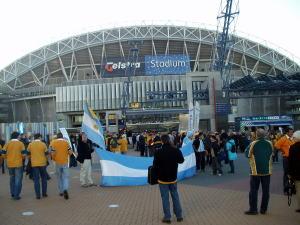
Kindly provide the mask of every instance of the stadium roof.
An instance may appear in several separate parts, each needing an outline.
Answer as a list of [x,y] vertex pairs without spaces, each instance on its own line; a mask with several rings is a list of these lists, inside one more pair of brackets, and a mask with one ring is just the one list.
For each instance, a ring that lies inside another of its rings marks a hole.
[[[212,51],[214,44],[215,31],[203,28],[171,25],[141,25],[108,29],[87,33],[62,40],[43,47],[22,57],[0,71],[0,87],[4,90],[13,90],[30,87],[37,87],[42,88],[49,85],[58,84],[65,82],[71,82],[76,79],[76,73],[81,69],[88,68],[92,71],[93,79],[99,79],[103,76],[97,67],[103,66],[104,58],[117,56],[125,60],[128,56],[130,47],[127,41],[136,40],[144,41],[140,48],[140,55],[173,54],[188,54],[192,63],[191,71],[198,71],[200,67],[200,62],[210,63],[212,59]],[[281,53],[262,44],[238,36],[234,36],[233,57],[233,65],[237,68],[245,75],[294,73],[300,71],[300,67],[297,63]]]

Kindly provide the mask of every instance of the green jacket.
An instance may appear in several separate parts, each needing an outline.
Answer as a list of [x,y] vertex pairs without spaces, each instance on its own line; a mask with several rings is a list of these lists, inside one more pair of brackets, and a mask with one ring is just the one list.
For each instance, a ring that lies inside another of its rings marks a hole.
[[250,143],[245,152],[246,156],[249,158],[249,162],[251,171],[250,175],[257,176],[262,176],[271,175],[272,173],[272,157],[273,147],[271,142],[267,140],[263,139],[259,139]]

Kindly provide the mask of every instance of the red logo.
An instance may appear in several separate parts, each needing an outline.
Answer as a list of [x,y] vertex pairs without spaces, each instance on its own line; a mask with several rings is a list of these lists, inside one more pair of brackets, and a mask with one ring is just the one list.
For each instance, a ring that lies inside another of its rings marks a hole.
[[113,73],[113,67],[112,69],[113,64],[107,64],[106,63],[105,68],[106,71],[111,73],[112,71]]

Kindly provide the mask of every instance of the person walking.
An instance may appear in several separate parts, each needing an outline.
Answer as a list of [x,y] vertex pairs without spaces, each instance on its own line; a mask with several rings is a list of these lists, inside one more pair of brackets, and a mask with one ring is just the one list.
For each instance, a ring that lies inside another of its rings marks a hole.
[[182,209],[177,189],[177,178],[178,164],[184,163],[184,158],[181,151],[177,148],[171,145],[169,135],[162,135],[161,139],[162,143],[162,148],[155,153],[153,163],[153,167],[157,168],[158,176],[158,180],[161,197],[162,201],[164,216],[162,220],[163,223],[171,223],[171,218],[169,198],[169,193],[171,194],[173,205],[173,210],[177,218],[178,223],[179,222],[183,221]]
[[270,179],[272,172],[272,157],[273,147],[271,142],[266,139],[266,133],[264,129],[259,128],[256,135],[257,139],[250,144],[245,151],[245,155],[249,158],[249,162],[251,171],[250,176],[250,184],[249,201],[250,209],[244,213],[247,215],[254,215],[258,214],[257,207],[258,190],[261,182],[262,190],[262,198],[260,210],[261,215],[267,212],[270,194],[269,193]]
[[25,159],[26,153],[25,147],[23,143],[19,140],[21,135],[17,132],[13,132],[11,135],[11,139],[8,143],[4,145],[2,153],[3,153],[7,161],[7,166],[9,171],[10,179],[10,191],[12,199],[16,200],[20,200],[21,199],[20,194],[22,189],[23,169],[23,160]]
[[294,142],[292,138],[293,134],[293,130],[292,128],[288,128],[287,131],[287,133],[276,142],[274,147],[277,149],[282,153],[283,163],[283,191],[286,196],[287,194],[287,184],[288,180],[287,173],[288,163],[289,149],[292,144],[294,144]]
[[48,154],[48,150],[46,145],[45,143],[41,141],[41,134],[38,133],[34,135],[34,141],[29,144],[28,149],[28,154],[31,161],[32,172],[33,176],[35,193],[36,195],[36,199],[40,199],[41,198],[40,185],[40,180],[41,178],[42,193],[42,197],[47,197],[47,173],[46,169],[47,163],[47,159],[46,155]]
[[212,163],[213,175],[215,175],[222,176],[223,172],[221,167],[221,163],[219,157],[220,151],[220,147],[218,143],[217,138],[215,135],[211,135],[210,137],[211,147],[210,151],[212,159]]
[[235,169],[234,162],[237,158],[236,148],[237,150],[236,144],[232,136],[229,136],[227,143],[226,141],[226,146],[225,148],[227,152],[230,168],[230,171],[227,173],[231,173],[233,174],[235,173]]
[[68,189],[69,187],[69,174],[68,161],[69,155],[74,154],[71,150],[71,148],[67,140],[63,139],[63,135],[60,133],[57,134],[57,139],[53,140],[50,144],[52,160],[55,161],[56,167],[55,165],[58,183],[59,195],[64,197],[66,200],[69,199]]
[[80,182],[82,187],[87,187],[94,186],[94,182],[93,182],[91,174],[92,170],[92,165],[91,158],[92,160],[92,155],[91,155],[94,150],[93,150],[91,141],[87,140],[87,135],[83,132],[82,132],[78,139],[77,154],[78,152],[77,161],[81,164],[80,175]]
[[296,192],[296,196],[298,204],[298,209],[296,209],[296,212],[300,213],[300,162],[300,132],[298,129],[293,135],[293,136],[295,143],[292,145],[290,147],[288,159],[288,177],[294,181],[295,182]]

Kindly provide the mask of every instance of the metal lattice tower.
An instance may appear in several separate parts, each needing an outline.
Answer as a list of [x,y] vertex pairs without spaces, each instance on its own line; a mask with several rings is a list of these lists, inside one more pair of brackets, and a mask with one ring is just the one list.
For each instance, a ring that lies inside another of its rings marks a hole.
[[238,16],[239,12],[239,0],[221,0],[219,14],[217,18],[218,22],[218,26],[215,40],[214,53],[213,68],[218,71],[219,71],[223,82],[223,87],[227,87],[230,81],[231,62],[233,57],[232,51],[234,43],[233,34],[235,30],[235,26],[237,21],[236,17]]
[[130,87],[132,84],[131,77],[136,75],[135,74],[136,70],[136,66],[135,66],[138,61],[139,51],[139,47],[142,43],[142,41],[140,40],[132,40],[127,43],[131,46],[129,52],[127,63],[131,65],[132,66],[128,66],[125,71],[125,77],[127,77],[127,80],[123,82],[122,99],[122,115],[124,123],[124,127],[126,127],[126,112],[129,107],[130,99]]

